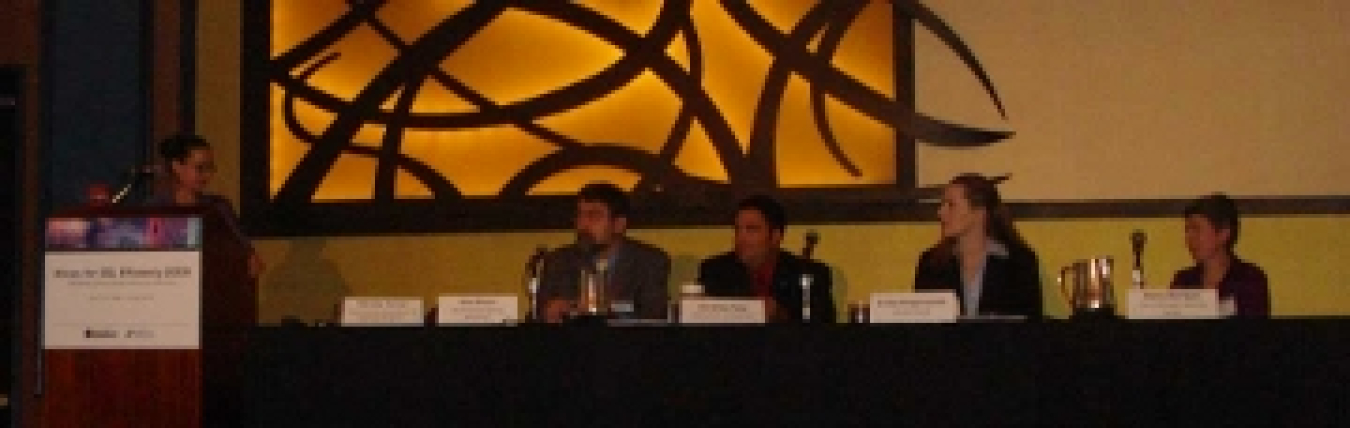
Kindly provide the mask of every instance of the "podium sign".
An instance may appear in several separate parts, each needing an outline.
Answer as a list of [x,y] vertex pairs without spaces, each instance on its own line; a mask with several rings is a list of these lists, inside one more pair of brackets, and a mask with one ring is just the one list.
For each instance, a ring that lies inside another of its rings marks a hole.
[[49,349],[195,349],[201,346],[201,293],[202,265],[200,248],[202,229],[199,217],[94,217],[90,218],[55,218],[48,221],[44,278],[43,347]]
[[50,349],[195,349],[200,347],[200,286],[201,260],[199,251],[165,251],[159,252],[52,252],[45,256],[44,347]]

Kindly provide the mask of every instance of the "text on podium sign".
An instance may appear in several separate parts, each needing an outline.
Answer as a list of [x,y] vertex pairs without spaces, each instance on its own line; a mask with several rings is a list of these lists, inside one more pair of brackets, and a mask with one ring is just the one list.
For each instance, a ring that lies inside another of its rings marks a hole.
[[756,299],[731,299],[709,298],[696,298],[694,299],[683,299],[680,303],[680,323],[685,324],[763,324],[767,321],[764,300]]
[[1134,289],[1129,292],[1129,319],[1193,319],[1216,318],[1221,315],[1220,304],[1216,290],[1210,289]]
[[473,295],[459,294],[446,294],[438,297],[437,314],[437,325],[501,324],[518,320],[519,300],[516,295],[508,294],[477,294]]
[[888,293],[872,293],[870,301],[870,323],[932,323],[955,322],[959,314],[959,309],[954,292],[935,291],[907,293],[902,292]]
[[424,324],[423,304],[422,299],[410,297],[348,297],[344,299],[341,324],[345,326],[408,326]]

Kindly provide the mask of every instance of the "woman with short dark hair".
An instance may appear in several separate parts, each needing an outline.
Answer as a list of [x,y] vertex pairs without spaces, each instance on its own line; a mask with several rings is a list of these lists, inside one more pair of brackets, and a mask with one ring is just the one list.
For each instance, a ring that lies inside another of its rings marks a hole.
[[1197,265],[1178,271],[1171,282],[1171,289],[1216,289],[1221,307],[1229,315],[1240,317],[1268,317],[1270,312],[1269,289],[1266,275],[1261,268],[1236,256],[1234,250],[1240,232],[1240,216],[1234,200],[1223,194],[1215,194],[1192,201],[1184,210],[1186,246]]

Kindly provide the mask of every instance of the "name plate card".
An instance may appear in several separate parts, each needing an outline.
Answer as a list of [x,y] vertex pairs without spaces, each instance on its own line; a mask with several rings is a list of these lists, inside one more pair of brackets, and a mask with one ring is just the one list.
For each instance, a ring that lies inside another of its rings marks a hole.
[[438,300],[437,319],[437,325],[466,325],[501,324],[518,321],[519,317],[519,301],[518,296],[511,294],[490,294],[480,295],[448,294],[439,296]]
[[1192,319],[1217,318],[1223,313],[1220,309],[1220,305],[1216,290],[1208,289],[1136,289],[1129,292],[1129,319]]
[[680,303],[680,320],[682,324],[762,324],[766,323],[766,311],[764,301],[759,299],[720,299],[698,298],[696,299],[683,299]]
[[425,324],[422,298],[404,297],[348,297],[344,300],[341,320],[342,326],[419,326]]
[[870,323],[942,323],[955,322],[959,314],[959,307],[954,292],[915,292],[913,293],[872,293],[870,301]]

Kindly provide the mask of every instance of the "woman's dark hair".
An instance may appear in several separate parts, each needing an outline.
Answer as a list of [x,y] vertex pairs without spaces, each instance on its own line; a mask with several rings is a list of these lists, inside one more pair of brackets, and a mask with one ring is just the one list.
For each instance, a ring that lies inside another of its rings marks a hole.
[[180,162],[187,158],[193,150],[210,148],[210,144],[203,138],[197,135],[185,134],[179,134],[163,139],[158,146],[158,154],[166,166],[173,162]]
[[[965,197],[972,207],[985,209],[987,214],[985,228],[986,236],[1011,248],[1029,249],[1029,246],[1016,228],[996,186],[1008,177],[987,177],[977,174],[962,174],[949,181],[949,185],[960,185],[965,191]],[[943,255],[954,255],[955,240],[948,238],[939,243],[936,254]]]
[[1222,193],[1217,193],[1191,201],[1185,208],[1184,215],[1187,219],[1192,216],[1199,216],[1205,219],[1217,230],[1229,230],[1230,238],[1227,244],[1227,249],[1231,254],[1238,239],[1240,228],[1240,215],[1235,202],[1229,197]]

